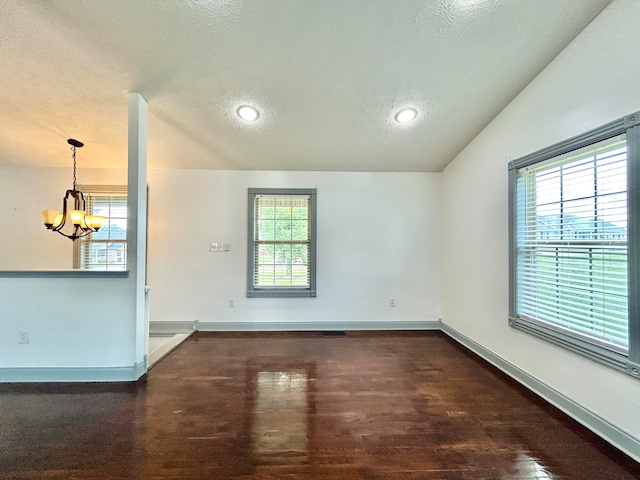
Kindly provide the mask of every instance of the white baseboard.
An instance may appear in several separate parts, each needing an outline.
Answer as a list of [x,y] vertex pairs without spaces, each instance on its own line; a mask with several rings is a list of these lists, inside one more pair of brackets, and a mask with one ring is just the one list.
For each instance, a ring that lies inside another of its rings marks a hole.
[[147,358],[145,357],[144,361],[131,366],[115,367],[30,367],[8,368],[0,368],[0,382],[10,382],[14,383],[23,382],[27,383],[36,382],[113,382],[136,381],[147,371]]
[[199,331],[350,331],[359,330],[363,331],[370,330],[440,330],[440,321],[436,319],[434,320],[415,320],[393,321],[319,321],[295,322],[196,322],[195,329]]
[[508,375],[512,378],[592,431],[635,460],[640,462],[640,441],[631,435],[552,388],[491,351],[457,331],[441,321],[441,331]]
[[184,333],[189,333],[195,331],[194,325],[198,322],[194,321],[149,321],[149,331],[151,335],[173,334]]

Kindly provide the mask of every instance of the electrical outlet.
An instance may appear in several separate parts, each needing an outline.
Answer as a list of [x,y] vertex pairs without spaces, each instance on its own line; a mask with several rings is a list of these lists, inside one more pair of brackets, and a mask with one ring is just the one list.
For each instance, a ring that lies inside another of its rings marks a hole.
[[235,306],[235,302],[234,298],[229,298],[228,301],[228,307],[230,308],[234,308]]
[[389,306],[392,307],[396,307],[396,299],[394,298],[390,298],[389,302]]
[[27,331],[19,331],[18,338],[18,343],[22,344],[26,344],[29,343],[29,336]]

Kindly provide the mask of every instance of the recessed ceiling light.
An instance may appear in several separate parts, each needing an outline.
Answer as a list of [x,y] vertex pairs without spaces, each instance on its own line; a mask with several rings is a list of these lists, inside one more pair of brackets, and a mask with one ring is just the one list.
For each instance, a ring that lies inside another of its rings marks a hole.
[[417,110],[413,108],[404,108],[399,111],[395,116],[395,120],[400,123],[407,123],[413,121],[417,116]]
[[236,112],[239,117],[246,121],[254,121],[258,119],[260,115],[259,111],[255,108],[251,106],[247,105],[242,105],[237,108]]

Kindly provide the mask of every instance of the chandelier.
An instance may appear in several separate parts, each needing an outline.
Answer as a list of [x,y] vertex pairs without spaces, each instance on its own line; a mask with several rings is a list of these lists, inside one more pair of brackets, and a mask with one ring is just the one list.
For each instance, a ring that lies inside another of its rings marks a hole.
[[[81,148],[84,144],[78,140],[72,139],[66,140],[71,146],[73,161],[73,189],[67,190],[63,200],[63,208],[62,212],[55,210],[41,210],[42,219],[46,228],[62,235],[74,241],[77,239],[98,231],[102,225],[104,217],[102,216],[87,215],[85,201],[83,193],[76,188],[76,148]],[[72,227],[68,233],[61,231],[66,224],[69,217]],[[68,208],[68,202],[73,198],[73,209]]]

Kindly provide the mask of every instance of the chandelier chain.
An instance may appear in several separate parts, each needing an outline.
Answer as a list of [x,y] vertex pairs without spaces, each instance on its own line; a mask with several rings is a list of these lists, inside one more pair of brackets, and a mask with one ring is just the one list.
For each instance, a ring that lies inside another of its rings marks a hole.
[[76,148],[77,147],[73,146],[71,148],[72,152],[73,162],[73,189],[75,192],[76,188]]

